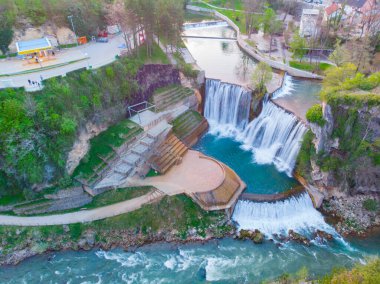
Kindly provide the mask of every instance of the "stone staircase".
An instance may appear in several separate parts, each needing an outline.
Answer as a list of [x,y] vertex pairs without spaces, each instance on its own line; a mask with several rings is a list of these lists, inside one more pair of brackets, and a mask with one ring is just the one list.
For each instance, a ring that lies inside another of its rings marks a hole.
[[167,138],[166,141],[159,146],[156,152],[156,155],[153,156],[151,164],[152,168],[161,173],[162,174],[166,173],[171,167],[181,162],[183,156],[188,150],[187,146],[178,139],[174,134],[170,134]]
[[156,147],[170,130],[171,126],[164,121],[162,121],[147,131],[132,145],[123,153],[120,153],[116,161],[110,167],[110,169],[98,183],[92,187],[92,194],[95,195],[110,189],[119,187],[126,182],[127,178],[134,175],[145,176],[149,169],[148,159],[152,156]]

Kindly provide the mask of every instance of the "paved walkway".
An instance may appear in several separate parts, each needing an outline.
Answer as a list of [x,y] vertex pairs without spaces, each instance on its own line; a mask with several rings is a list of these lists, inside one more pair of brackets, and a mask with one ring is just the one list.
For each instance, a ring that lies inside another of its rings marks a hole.
[[[78,62],[51,69],[40,71],[36,70],[36,72],[22,75],[16,75],[0,77],[0,88],[11,87],[25,87],[29,88],[28,79],[35,81],[40,82],[41,78],[46,79],[53,77],[64,75],[69,72],[82,68],[87,68],[90,66],[93,68],[97,68],[115,61],[115,56],[120,54],[121,50],[120,46],[125,43],[122,35],[117,35],[110,39],[108,43],[92,42],[85,45],[64,50],[56,53],[57,63],[61,64],[68,61],[72,61],[74,59],[79,59],[88,58]],[[0,74],[7,74],[25,71],[31,69],[22,65],[22,61],[16,58],[9,60],[0,60]]]
[[188,150],[180,164],[173,167],[164,175],[148,178],[141,180],[131,180],[131,183],[137,185],[151,185],[168,195],[174,195],[184,193],[207,192],[220,186],[223,182],[225,178],[225,174],[221,165],[216,161],[204,155],[197,151]]
[[44,216],[26,217],[12,216],[0,215],[0,225],[34,226],[49,225],[59,225],[68,224],[89,222],[103,219],[119,215],[139,209],[143,205],[151,202],[160,198],[164,195],[162,192],[155,191],[136,198],[111,205],[90,210],[84,210],[71,213],[52,215]]

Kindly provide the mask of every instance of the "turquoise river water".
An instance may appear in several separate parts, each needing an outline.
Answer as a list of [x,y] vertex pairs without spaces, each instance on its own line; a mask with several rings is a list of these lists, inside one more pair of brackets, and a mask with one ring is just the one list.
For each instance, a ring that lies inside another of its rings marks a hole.
[[[237,204],[233,218],[241,228],[259,228],[268,236],[263,245],[256,245],[249,241],[240,241],[232,239],[212,240],[203,244],[199,243],[181,245],[173,244],[157,244],[145,246],[129,252],[118,249],[105,252],[101,250],[51,253],[27,259],[17,266],[7,267],[0,267],[0,283],[139,283],[259,283],[265,279],[274,279],[284,273],[294,273],[303,267],[307,268],[311,277],[317,277],[329,272],[335,267],[350,267],[356,263],[365,263],[368,258],[380,253],[380,236],[364,239],[344,239],[336,233],[334,229],[324,222],[323,216],[313,208],[309,197],[306,195],[283,202],[259,204],[242,200]],[[230,124],[225,128],[242,127],[235,131],[229,131],[227,136],[216,134],[212,130],[201,139],[195,148],[222,161],[234,169],[247,184],[247,191],[257,193],[272,193],[284,191],[296,185],[296,181],[290,177],[289,162],[276,145],[266,145],[262,135],[266,133],[270,137],[269,142],[277,141],[278,126],[284,119],[284,126],[289,127],[289,131],[297,127],[305,130],[284,113],[268,102],[265,109],[270,113],[279,115],[274,122],[270,117],[264,117],[248,124],[238,108],[235,117],[231,116],[228,109],[221,111],[210,110],[210,115]],[[233,41],[194,39],[187,39],[187,45],[195,58],[208,75],[217,79],[235,78],[231,81],[246,81],[238,71],[243,66],[251,70],[255,64],[253,60],[246,58]],[[318,101],[316,94],[320,87],[314,83],[304,83],[300,81],[293,81],[293,85],[278,95],[279,102],[294,106],[304,112],[304,104],[311,104]],[[291,242],[281,242],[269,240],[274,233],[283,234],[289,229],[293,229],[312,238],[312,233],[317,227],[334,234],[334,241],[328,243],[320,239],[314,239],[309,247]],[[218,27],[210,31],[216,36],[234,36],[230,28]],[[217,85],[225,91],[227,106],[231,101],[243,109],[229,94],[239,89]],[[247,127],[245,139],[246,147],[234,134],[243,132],[243,127]],[[272,158],[272,163],[262,158],[263,163],[256,163],[255,153]],[[299,143],[292,138],[287,143],[293,147]],[[254,133],[254,126],[261,127],[261,132]],[[231,122],[236,122],[234,117],[239,118],[239,123],[231,126]],[[220,130],[224,128],[224,124],[218,126]],[[245,96],[242,92],[242,103]],[[208,35],[207,31],[201,35]],[[268,131],[272,127],[274,131]]]

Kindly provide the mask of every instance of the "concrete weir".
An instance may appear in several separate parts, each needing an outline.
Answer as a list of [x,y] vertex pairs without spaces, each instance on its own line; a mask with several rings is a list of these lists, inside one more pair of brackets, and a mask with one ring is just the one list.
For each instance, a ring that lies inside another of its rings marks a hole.
[[248,200],[258,202],[275,202],[279,201],[284,200],[290,197],[299,195],[305,192],[305,188],[302,186],[297,186],[285,192],[283,192],[275,194],[262,194],[244,193],[240,196],[239,200]]

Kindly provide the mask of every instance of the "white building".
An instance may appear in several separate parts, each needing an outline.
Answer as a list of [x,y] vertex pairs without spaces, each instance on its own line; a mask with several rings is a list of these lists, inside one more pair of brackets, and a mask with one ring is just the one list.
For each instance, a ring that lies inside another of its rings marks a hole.
[[301,37],[310,37],[316,35],[317,31],[319,14],[321,12],[317,9],[303,9],[300,24],[300,30],[299,32]]

